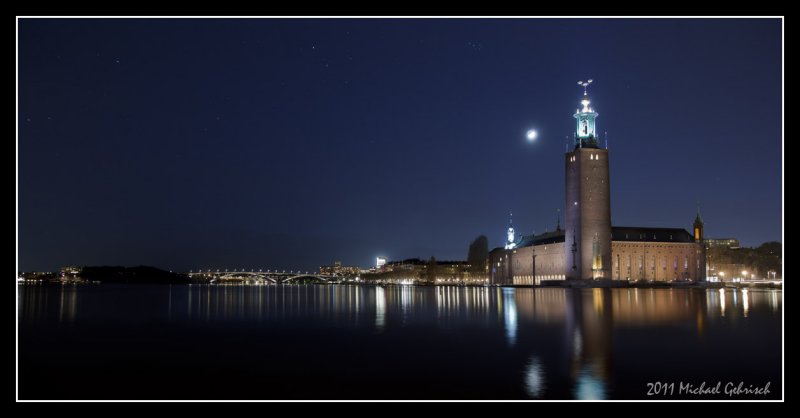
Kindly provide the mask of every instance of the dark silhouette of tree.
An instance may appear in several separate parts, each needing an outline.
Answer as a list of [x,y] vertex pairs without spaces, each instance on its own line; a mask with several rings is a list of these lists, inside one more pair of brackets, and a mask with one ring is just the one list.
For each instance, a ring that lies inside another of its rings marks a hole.
[[755,248],[745,247],[734,248],[722,247],[714,247],[709,249],[707,253],[707,260],[712,267],[727,266],[739,266],[750,273],[754,274],[758,277],[766,278],[770,271],[776,272],[776,277],[781,277],[781,254],[782,244],[778,242],[767,242]]
[[166,283],[175,284],[192,282],[185,274],[174,273],[149,266],[123,267],[121,266],[85,266],[78,276],[86,280],[97,281],[104,283]]
[[430,260],[428,261],[426,270],[427,282],[434,284],[437,276],[438,270],[438,266],[435,257],[431,256]]
[[488,238],[484,235],[480,235],[470,244],[467,258],[467,262],[470,266],[470,272],[475,273],[483,273],[485,270],[485,266],[488,259]]
[[780,242],[773,242],[764,243],[755,249],[755,260],[753,263],[754,267],[766,277],[768,271],[773,271],[777,272],[777,276],[781,276],[781,255],[782,247]]

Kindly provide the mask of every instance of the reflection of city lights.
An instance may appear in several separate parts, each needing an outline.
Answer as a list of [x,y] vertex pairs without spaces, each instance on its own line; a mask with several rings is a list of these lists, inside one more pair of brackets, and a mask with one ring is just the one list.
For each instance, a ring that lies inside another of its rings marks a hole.
[[384,329],[385,323],[386,310],[385,299],[386,299],[383,287],[378,287],[375,289],[376,307],[376,312],[375,327],[380,331]]
[[724,317],[725,315],[725,294],[724,289],[719,289],[720,297],[720,306],[721,316]]
[[505,288],[507,289],[503,289],[504,315],[505,325],[508,342],[511,346],[515,344],[517,328],[517,312],[516,303],[514,297],[514,289]]
[[748,288],[747,290],[746,288],[742,290],[743,310],[744,317],[748,317],[749,305],[748,298],[749,294],[748,293]]
[[606,398],[606,392],[603,380],[594,375],[590,369],[584,368],[581,372],[577,380],[577,385],[575,391],[576,400],[602,400]]
[[544,371],[542,363],[537,357],[532,357],[526,369],[525,378],[525,387],[528,395],[533,398],[541,398],[545,388]]

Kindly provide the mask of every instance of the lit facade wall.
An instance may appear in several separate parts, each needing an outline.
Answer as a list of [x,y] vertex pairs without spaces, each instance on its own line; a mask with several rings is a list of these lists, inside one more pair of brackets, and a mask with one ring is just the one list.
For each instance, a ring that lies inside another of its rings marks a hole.
[[[564,243],[562,242],[520,248],[511,250],[497,249],[490,253],[490,269],[489,279],[491,284],[518,285],[529,285],[540,284],[542,280],[564,280]],[[535,259],[535,269],[532,267]]]
[[[700,281],[705,280],[705,270],[703,244],[691,243],[618,241],[612,241],[608,277],[615,280],[637,280],[658,281],[687,280]],[[490,283],[505,285],[536,285],[545,280],[565,280],[565,269],[566,253],[564,241],[550,244],[525,247],[512,250],[496,249],[490,253]],[[535,269],[531,268],[535,255]]]
[[700,281],[705,279],[705,267],[702,254],[702,244],[692,243],[648,242],[626,241],[613,241],[612,246],[612,253],[611,278],[617,280],[639,280],[656,281],[689,280]]

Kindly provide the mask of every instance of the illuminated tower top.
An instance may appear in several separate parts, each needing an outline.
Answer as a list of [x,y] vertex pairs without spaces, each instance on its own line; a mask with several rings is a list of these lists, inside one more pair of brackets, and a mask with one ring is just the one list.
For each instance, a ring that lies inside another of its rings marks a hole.
[[505,246],[506,249],[513,249],[516,245],[514,241],[515,234],[513,226],[512,213],[510,213],[509,218],[509,226],[507,232],[507,242]]
[[696,218],[693,225],[695,241],[699,242],[703,240],[703,230],[704,224],[701,217],[700,212],[699,204],[698,202]]
[[584,95],[581,101],[582,109],[577,109],[574,116],[577,122],[575,141],[575,148],[599,148],[596,130],[595,120],[598,115],[591,107],[588,95],[588,86],[594,81],[590,78],[587,82],[579,81],[578,84],[584,87]]

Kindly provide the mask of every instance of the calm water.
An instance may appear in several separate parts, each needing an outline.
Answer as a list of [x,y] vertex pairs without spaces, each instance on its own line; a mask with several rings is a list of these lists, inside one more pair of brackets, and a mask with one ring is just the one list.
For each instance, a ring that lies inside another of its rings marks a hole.
[[[770,395],[738,395],[731,399],[781,399],[781,330],[782,292],[771,290],[605,289],[566,289],[348,286],[342,285],[275,286],[125,285],[43,286],[18,286],[19,346],[19,399],[666,399],[706,399],[714,396],[679,395],[680,382],[697,387],[744,383],[744,387],[769,385]],[[672,395],[648,396],[648,382],[675,383]]]

